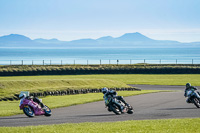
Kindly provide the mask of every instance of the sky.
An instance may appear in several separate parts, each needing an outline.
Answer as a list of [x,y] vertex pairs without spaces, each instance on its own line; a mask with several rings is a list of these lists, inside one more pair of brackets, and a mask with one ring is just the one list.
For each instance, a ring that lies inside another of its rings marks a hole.
[[174,40],[182,42],[193,42],[200,41],[200,0],[0,0],[0,36],[11,34],[19,34],[24,35],[32,39],[40,38],[49,39],[56,38],[63,41],[69,41],[84,38],[90,38],[95,39],[106,36],[118,37],[126,33],[131,33],[138,32],[153,39],[162,40]]

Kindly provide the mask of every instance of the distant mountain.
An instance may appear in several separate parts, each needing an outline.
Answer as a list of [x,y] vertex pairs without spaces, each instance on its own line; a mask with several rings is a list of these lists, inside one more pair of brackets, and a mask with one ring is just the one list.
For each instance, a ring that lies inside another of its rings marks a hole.
[[7,47],[11,46],[15,46],[13,47],[17,46],[15,47],[22,46],[27,46],[32,44],[33,42],[31,39],[25,36],[17,34],[9,34],[11,35],[7,35],[0,37],[0,46],[9,46]]
[[129,42],[142,42],[153,41],[153,39],[151,39],[137,32],[135,33],[127,33],[117,38],[116,39],[120,41]]
[[32,40],[38,43],[51,44],[55,44],[64,43],[64,42],[57,39],[45,39],[40,38]]
[[94,45],[99,42],[93,39],[81,39],[79,40],[74,40],[67,43],[69,44],[78,45],[76,44],[81,45],[92,45],[90,44]]
[[155,40],[147,37],[137,32],[135,33],[127,33],[119,37],[114,38],[114,37],[109,36],[105,36],[97,39],[82,39],[70,41],[61,41],[57,39],[43,39],[41,38],[32,40],[29,38],[25,36],[17,34],[13,34],[2,36],[0,38],[0,47],[146,47],[156,47],[184,47],[200,47],[200,42],[185,43],[181,43],[177,41],[163,40]]
[[29,38],[25,36],[16,34],[11,34],[9,35],[8,35],[0,37],[0,42],[30,42],[33,41]]
[[138,47],[170,47],[179,46],[177,45],[182,43],[175,41],[170,41],[166,40],[166,41],[155,40],[147,37],[137,32],[135,33],[127,33],[119,37],[115,38],[114,38],[110,36],[102,37],[98,39],[97,40],[100,46],[110,46],[115,47],[113,46],[129,47],[133,47],[131,46]]
[[114,38],[110,36],[107,36],[99,38],[98,37],[97,41],[113,41]]

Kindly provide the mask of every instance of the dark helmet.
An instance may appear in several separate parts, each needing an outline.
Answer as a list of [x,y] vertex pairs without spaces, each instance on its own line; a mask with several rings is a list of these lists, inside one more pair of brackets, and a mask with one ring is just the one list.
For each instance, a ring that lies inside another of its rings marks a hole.
[[191,84],[190,83],[186,83],[186,88],[192,87],[191,86]]

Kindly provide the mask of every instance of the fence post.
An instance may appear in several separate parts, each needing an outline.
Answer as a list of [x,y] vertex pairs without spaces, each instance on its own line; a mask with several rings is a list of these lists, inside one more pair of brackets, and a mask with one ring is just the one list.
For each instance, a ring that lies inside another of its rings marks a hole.
[[87,61],[87,66],[88,64],[88,59]]
[[43,61],[43,66],[44,64],[44,59]]
[[161,63],[161,58],[160,60],[160,65]]
[[145,63],[145,58],[144,60],[144,65]]
[[101,64],[101,58],[100,60],[100,66]]
[[50,61],[50,66],[51,64],[51,59]]
[[62,59],[61,61],[61,66],[62,64]]
[[193,63],[193,58],[192,60],[192,65]]
[[110,64],[110,58],[109,60],[109,66]]
[[32,66],[34,64],[32,59]]
[[23,59],[22,61],[22,66],[23,64]]
[[12,61],[10,59],[10,65],[12,65]]
[[177,63],[177,58],[176,60],[176,65]]
[[118,59],[117,62],[117,66],[119,62],[119,61]]
[[75,64],[75,59],[74,61],[74,66]]
[[132,64],[132,60],[130,58],[130,66]]

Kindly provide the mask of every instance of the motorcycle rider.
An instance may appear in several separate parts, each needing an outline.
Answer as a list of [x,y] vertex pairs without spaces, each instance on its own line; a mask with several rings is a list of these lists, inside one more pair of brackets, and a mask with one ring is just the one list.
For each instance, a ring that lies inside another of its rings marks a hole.
[[41,107],[42,108],[46,107],[44,105],[37,97],[28,96],[27,97],[25,93],[21,93],[19,96],[20,101],[20,105],[19,105],[20,107],[23,103],[24,99],[27,99],[25,98],[30,99],[28,98],[33,99],[34,102],[38,103]]
[[[109,90],[107,89],[109,88],[106,87],[102,88],[102,93],[105,95],[103,97],[105,101],[105,98],[109,95],[112,97],[116,98],[118,100],[122,101],[125,105],[129,106],[128,102],[127,104],[126,102],[123,98],[123,96],[117,96],[117,92],[113,90]],[[118,104],[120,103],[116,103],[120,106],[121,106],[121,111],[125,108],[121,105]]]
[[[190,91],[194,91],[195,94],[198,99],[200,100],[200,93],[198,92],[196,87],[192,86],[191,85],[190,83],[186,83],[186,87],[185,91],[184,96],[187,97],[187,92]],[[188,97],[188,99],[186,101],[187,103],[191,103],[189,100],[190,97]]]

